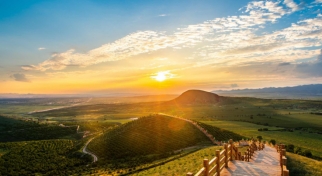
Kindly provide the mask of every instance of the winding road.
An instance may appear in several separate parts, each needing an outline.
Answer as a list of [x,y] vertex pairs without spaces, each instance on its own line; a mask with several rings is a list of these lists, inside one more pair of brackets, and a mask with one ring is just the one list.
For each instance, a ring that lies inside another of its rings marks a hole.
[[98,158],[96,155],[88,151],[87,152],[87,148],[88,144],[96,137],[92,137],[94,138],[89,139],[86,143],[82,151],[83,153],[91,155],[93,158],[93,163],[96,162],[97,162]]

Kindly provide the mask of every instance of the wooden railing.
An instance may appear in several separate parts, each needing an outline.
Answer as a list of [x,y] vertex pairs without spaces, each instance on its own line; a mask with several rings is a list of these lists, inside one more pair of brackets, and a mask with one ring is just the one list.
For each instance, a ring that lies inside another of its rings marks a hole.
[[241,155],[241,152],[238,152],[238,148],[235,145],[231,138],[228,144],[224,144],[224,150],[220,151],[221,150],[216,150],[216,157],[210,160],[206,159],[203,160],[203,168],[202,168],[195,174],[189,172],[185,175],[190,176],[206,176],[213,175],[220,176],[220,172],[224,167],[228,167],[228,162],[230,161],[237,160],[248,161],[248,163],[255,150],[261,150],[264,148],[264,144],[260,143],[259,142],[258,147],[254,141],[250,142],[249,147],[245,153],[245,155]]
[[287,162],[286,153],[285,145],[283,144],[279,144],[281,145],[276,145],[275,147],[280,154],[280,158],[281,174],[283,176],[289,176],[289,171],[286,166]]

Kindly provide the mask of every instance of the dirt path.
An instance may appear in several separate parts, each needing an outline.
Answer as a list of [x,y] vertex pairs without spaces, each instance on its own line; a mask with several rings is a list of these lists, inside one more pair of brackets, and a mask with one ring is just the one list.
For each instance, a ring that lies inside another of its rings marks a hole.
[[83,153],[91,155],[93,158],[93,163],[98,161],[98,157],[94,154],[88,151],[87,152],[87,148],[88,144],[96,137],[92,137],[94,138],[89,139],[86,143],[82,151]]
[[215,141],[213,136],[206,131],[208,130],[206,130],[200,126],[195,122],[191,120],[183,118],[176,116],[171,115],[163,113],[159,113],[157,114],[167,116],[169,117],[176,118],[180,120],[183,120],[189,123],[190,123],[196,127],[203,133],[211,140],[213,144],[218,145],[219,145],[221,144]]

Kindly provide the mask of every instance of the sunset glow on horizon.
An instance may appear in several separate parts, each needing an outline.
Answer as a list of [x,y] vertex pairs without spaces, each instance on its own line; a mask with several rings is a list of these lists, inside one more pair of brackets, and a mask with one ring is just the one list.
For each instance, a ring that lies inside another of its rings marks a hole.
[[208,0],[204,1],[121,1],[39,1],[23,1],[3,3],[0,8],[0,81],[1,86],[0,93],[69,94],[123,93],[128,92],[142,94],[178,93],[190,89],[215,90],[291,86],[322,83],[322,0],[301,1],[300,0],[260,1],[241,0],[215,1]]

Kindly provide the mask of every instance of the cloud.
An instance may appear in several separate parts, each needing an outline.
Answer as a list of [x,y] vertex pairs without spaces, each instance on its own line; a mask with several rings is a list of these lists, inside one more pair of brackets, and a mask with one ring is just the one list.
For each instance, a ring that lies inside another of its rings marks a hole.
[[284,63],[279,63],[278,66],[287,66],[292,64],[289,62],[282,62]]
[[39,47],[38,50],[44,50],[47,49],[43,47]]
[[299,8],[297,4],[292,0],[284,0],[284,4],[292,10],[293,12],[299,10]]
[[322,75],[322,50],[321,48],[320,53],[314,61],[310,62],[304,62],[296,65],[296,71],[302,73],[303,77],[321,77]]
[[231,84],[231,88],[234,88],[239,87],[238,84]]
[[25,74],[19,73],[15,73],[17,74],[12,74],[10,77],[14,79],[15,81],[26,82],[30,82],[30,80],[26,78]]
[[161,17],[165,17],[170,15],[167,14],[161,14],[157,16]]
[[315,0],[315,3],[322,3],[322,0]]

